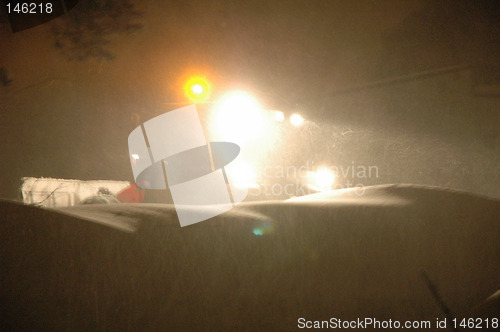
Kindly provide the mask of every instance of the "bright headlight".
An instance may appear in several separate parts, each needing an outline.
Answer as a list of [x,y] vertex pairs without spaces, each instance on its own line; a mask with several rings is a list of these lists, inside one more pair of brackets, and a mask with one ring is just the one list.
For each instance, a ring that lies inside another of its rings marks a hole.
[[219,137],[237,143],[244,143],[255,139],[261,135],[268,125],[262,108],[256,100],[247,93],[238,91],[229,94],[224,97],[216,104],[213,116],[214,117],[212,122]]
[[293,114],[290,118],[290,120],[291,124],[297,127],[302,126],[304,123],[304,118],[298,114]]
[[332,189],[336,179],[335,174],[333,171],[325,167],[319,167],[316,171],[312,172],[308,172],[307,177],[307,181],[309,186],[313,189],[319,191],[323,191]]

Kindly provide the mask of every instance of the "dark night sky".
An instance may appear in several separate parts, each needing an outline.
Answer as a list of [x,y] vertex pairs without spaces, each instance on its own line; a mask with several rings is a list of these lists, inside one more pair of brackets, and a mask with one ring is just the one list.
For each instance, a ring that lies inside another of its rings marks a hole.
[[[0,197],[16,198],[21,176],[91,179],[132,180],[127,153],[127,136],[136,125],[137,117],[142,121],[174,108],[171,102],[185,102],[181,85],[190,74],[202,74],[210,78],[216,92],[237,87],[251,91],[268,107],[288,111],[303,106],[310,117],[318,116],[315,106],[321,105],[318,99],[340,90],[385,78],[423,70],[468,63],[474,51],[489,43],[490,34],[488,20],[471,21],[464,12],[478,18],[482,12],[471,12],[469,7],[457,8],[439,2],[441,7],[432,7],[428,1],[160,1],[149,0],[134,2],[143,15],[139,20],[145,27],[133,34],[112,36],[109,48],[117,57],[110,61],[94,59],[84,61],[66,60],[55,47],[49,28],[58,21],[13,34],[5,25],[0,31],[0,66],[8,69],[14,80],[8,87],[0,86],[0,138],[2,142]],[[469,47],[464,53],[458,48],[465,45]],[[402,45],[396,51],[393,45]]]

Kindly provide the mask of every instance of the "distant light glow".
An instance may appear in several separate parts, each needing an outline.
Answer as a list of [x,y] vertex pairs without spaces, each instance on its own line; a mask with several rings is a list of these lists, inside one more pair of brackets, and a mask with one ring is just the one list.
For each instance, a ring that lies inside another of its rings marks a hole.
[[241,160],[234,163],[230,164],[225,167],[227,172],[228,176],[230,176],[230,181],[233,186],[240,188],[249,188],[258,187],[256,180],[256,176],[255,171],[253,167],[247,163]]
[[191,87],[191,91],[195,94],[200,94],[202,93],[204,89],[203,88],[200,84],[195,84]]
[[304,118],[298,114],[293,114],[290,118],[290,120],[291,124],[297,127],[302,126],[304,123]]
[[189,79],[184,86],[184,90],[188,98],[193,102],[201,102],[205,101],[209,98],[210,94],[210,85],[207,80],[203,77],[199,76],[194,76]]
[[139,155],[135,154],[132,154],[132,158],[135,160],[138,160],[139,159]]
[[284,116],[283,112],[279,111],[274,111],[274,117],[275,121],[279,122],[283,122],[285,120],[285,116]]
[[324,191],[332,189],[336,179],[335,173],[331,170],[325,167],[319,167],[316,171],[312,172],[308,172],[307,177],[308,186],[313,189],[317,191]]
[[326,168],[319,168],[315,173],[315,177],[316,183],[319,187],[324,188],[331,188],[334,183],[335,179],[335,174],[330,170]]

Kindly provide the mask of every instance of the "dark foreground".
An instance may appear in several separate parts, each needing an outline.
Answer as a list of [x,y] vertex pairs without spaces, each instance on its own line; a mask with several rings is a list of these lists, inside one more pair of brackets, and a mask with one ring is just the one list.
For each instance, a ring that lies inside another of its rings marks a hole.
[[190,330],[296,330],[299,317],[309,321],[337,318],[343,320],[370,317],[382,320],[428,320],[434,325],[437,318],[445,318],[445,311],[438,303],[439,298],[455,317],[487,314],[499,317],[498,300],[492,305],[480,305],[500,287],[500,201],[457,192],[414,186],[379,186],[367,188],[364,196],[359,197],[348,191],[292,201],[244,204],[221,216],[181,229],[172,206],[147,204],[98,205],[52,210],[45,210],[5,201],[0,202],[1,306],[0,331],[157,331]]

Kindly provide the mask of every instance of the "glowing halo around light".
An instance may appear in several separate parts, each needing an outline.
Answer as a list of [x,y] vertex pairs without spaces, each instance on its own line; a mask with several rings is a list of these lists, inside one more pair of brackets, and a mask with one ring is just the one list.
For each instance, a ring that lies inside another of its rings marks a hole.
[[298,127],[303,125],[305,120],[304,119],[303,117],[298,114],[293,114],[290,118],[290,123],[294,126]]
[[319,187],[324,188],[328,188],[328,189],[332,187],[335,181],[335,174],[330,170],[326,168],[319,168],[315,173],[315,177],[316,183]]
[[284,116],[283,112],[279,111],[273,111],[274,115],[274,120],[278,122],[283,122],[285,120],[285,116]]
[[266,131],[268,123],[263,109],[256,99],[247,93],[240,91],[236,91],[228,94],[221,99],[216,105],[214,112],[213,124],[214,128],[222,138],[238,143],[243,143],[254,140]]
[[198,95],[202,94],[204,90],[202,85],[198,84],[193,84],[195,85],[191,86],[191,90],[194,94]]
[[331,190],[335,184],[336,176],[332,170],[325,167],[319,167],[316,171],[312,172],[308,172],[307,177],[308,186],[312,189],[318,191],[322,191]]
[[210,85],[206,79],[200,76],[191,77],[186,83],[184,89],[184,90],[188,98],[193,102],[204,102],[209,98],[211,90]]
[[240,159],[240,160],[233,162],[226,166],[226,170],[231,173],[230,177],[233,185],[239,188],[258,188],[258,184],[256,182],[256,176],[255,169],[251,165],[244,161]]

